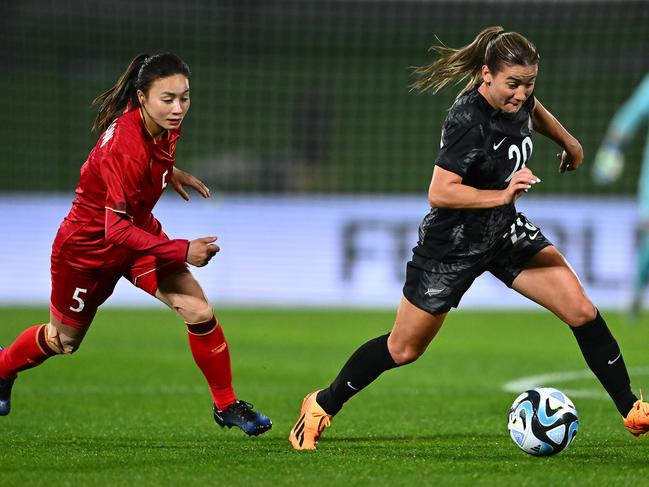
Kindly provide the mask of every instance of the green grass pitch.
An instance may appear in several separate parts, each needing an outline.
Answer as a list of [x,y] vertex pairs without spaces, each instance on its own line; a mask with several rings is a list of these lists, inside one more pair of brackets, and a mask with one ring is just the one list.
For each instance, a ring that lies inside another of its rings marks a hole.
[[[347,404],[320,440],[318,452],[293,452],[286,439],[306,392],[328,384],[350,353],[361,343],[390,329],[394,313],[382,311],[260,310],[223,310],[218,313],[231,347],[237,394],[273,418],[273,430],[258,438],[249,438],[237,430],[224,430],[213,424],[209,393],[197,368],[193,365],[182,323],[168,310],[105,310],[100,312],[80,351],[70,357],[54,357],[41,367],[23,373],[14,387],[12,414],[0,419],[0,486],[103,485],[229,485],[388,485],[636,485],[649,475],[649,438],[635,439],[626,432],[611,402],[601,398],[573,398],[580,415],[580,432],[568,450],[553,458],[533,458],[518,450],[506,431],[506,415],[515,394],[503,392],[503,383],[524,376],[586,368],[571,332],[549,313],[525,312],[453,312],[423,358],[413,364],[387,373]],[[648,365],[649,319],[630,326],[616,314],[608,313],[609,324],[623,351],[635,388],[649,388],[649,373],[641,370]],[[46,309],[0,309],[0,343],[8,344],[26,326],[44,321]],[[600,391],[594,378],[564,383],[543,384],[563,389]]]

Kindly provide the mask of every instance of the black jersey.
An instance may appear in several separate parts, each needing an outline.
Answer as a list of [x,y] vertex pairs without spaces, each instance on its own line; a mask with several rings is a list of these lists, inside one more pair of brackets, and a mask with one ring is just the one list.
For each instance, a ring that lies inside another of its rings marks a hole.
[[[533,150],[531,113],[534,106],[534,96],[530,96],[517,113],[506,113],[495,110],[477,90],[473,89],[460,96],[449,111],[443,126],[440,149],[435,164],[461,176],[463,184],[482,190],[501,190],[506,188],[514,173],[525,165]],[[448,262],[483,253],[495,242],[515,219],[516,211],[513,204],[485,209],[453,209],[433,207],[420,226],[418,243],[413,252],[423,258]]]

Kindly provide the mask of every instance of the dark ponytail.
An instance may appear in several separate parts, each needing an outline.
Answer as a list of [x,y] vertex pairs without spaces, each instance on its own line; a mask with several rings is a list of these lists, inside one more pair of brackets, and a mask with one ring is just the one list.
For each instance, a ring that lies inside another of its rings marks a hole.
[[146,54],[139,54],[132,60],[126,70],[117,81],[114,86],[94,99],[92,105],[98,107],[98,113],[91,130],[100,133],[106,130],[116,116],[128,106],[129,102],[134,107],[139,106],[137,91],[140,90],[147,95],[152,83],[158,79],[181,73],[189,79],[191,75],[188,65],[175,54],[167,53],[150,56]]
[[413,73],[421,78],[410,87],[421,92],[432,90],[435,94],[452,81],[457,80],[457,83],[469,78],[461,93],[478,86],[482,81],[482,66],[487,65],[490,71],[494,74],[500,70],[503,64],[516,65],[533,65],[538,63],[540,57],[535,47],[530,41],[520,34],[515,32],[507,32],[499,25],[482,30],[471,43],[459,49],[450,48],[442,44],[432,46],[430,49],[442,56],[430,64],[415,68]]
[[98,113],[92,128],[93,132],[104,132],[118,113],[122,111],[127,106],[129,101],[132,103],[137,102],[136,95],[137,89],[135,85],[140,68],[145,59],[150,56],[146,54],[138,54],[130,63],[126,70],[117,81],[115,85],[94,99],[91,105],[99,107]]

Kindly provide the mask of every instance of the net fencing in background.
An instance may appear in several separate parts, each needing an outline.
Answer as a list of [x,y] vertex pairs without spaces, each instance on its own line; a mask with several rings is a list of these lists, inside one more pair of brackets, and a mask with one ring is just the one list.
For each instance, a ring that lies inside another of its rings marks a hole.
[[[170,238],[193,238],[217,234],[223,250],[209,267],[192,270],[216,305],[395,306],[402,291],[405,264],[417,239],[417,227],[428,210],[426,194],[446,112],[461,87],[451,87],[436,96],[410,93],[412,67],[428,63],[435,36],[451,47],[466,45],[484,28],[495,24],[522,33],[534,41],[542,54],[536,96],[581,140],[590,163],[612,116],[649,70],[649,0],[638,1],[349,1],[143,0],[88,1],[78,0],[42,1],[3,2],[0,8],[1,78],[4,122],[0,131],[0,257],[0,304],[47,303],[50,291],[49,263],[52,239],[69,208],[80,167],[98,137],[89,131],[96,113],[89,102],[112,85],[136,53],[176,52],[192,67],[192,104],[176,154],[178,165],[203,179],[213,191],[210,200],[193,199],[190,205],[170,193],[154,209]],[[620,180],[609,187],[596,187],[588,170],[559,176],[555,145],[538,135],[529,165],[544,182],[516,203],[569,260],[598,307],[622,307],[627,300],[634,269],[638,219],[635,195],[644,136],[639,133],[627,149],[627,167]],[[463,298],[462,307],[504,307],[533,305],[515,293],[503,293],[502,282],[487,274]],[[149,296],[123,281],[110,304],[151,305]]]
[[[535,42],[542,56],[536,96],[582,141],[588,161],[594,155],[612,115],[649,69],[649,2],[645,1],[329,1],[114,1],[108,2],[73,0],[50,1],[3,2],[0,20],[4,122],[0,137],[3,150],[0,159],[0,191],[71,192],[77,181],[79,168],[97,137],[88,132],[95,114],[89,101],[112,84],[136,53],[173,51],[185,59],[192,70],[192,105],[177,152],[177,164],[201,177],[216,191],[228,193],[423,194],[428,185],[444,116],[459,88],[449,88],[434,96],[410,93],[411,67],[429,62],[428,47],[438,38],[453,48],[465,45],[485,26],[498,25],[523,33]],[[594,186],[589,175],[558,177],[554,145],[538,136],[530,165],[545,182],[536,194],[579,193],[633,194],[636,188],[643,137],[638,136],[627,151],[629,166],[619,182],[605,189]]]

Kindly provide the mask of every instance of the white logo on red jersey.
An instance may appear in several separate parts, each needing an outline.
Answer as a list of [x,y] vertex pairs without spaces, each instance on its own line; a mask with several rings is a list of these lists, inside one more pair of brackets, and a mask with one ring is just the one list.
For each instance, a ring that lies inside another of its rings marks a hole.
[[102,141],[100,145],[100,148],[104,148],[102,147],[111,139],[114,134],[116,123],[116,119],[108,128],[104,133],[102,136]]

